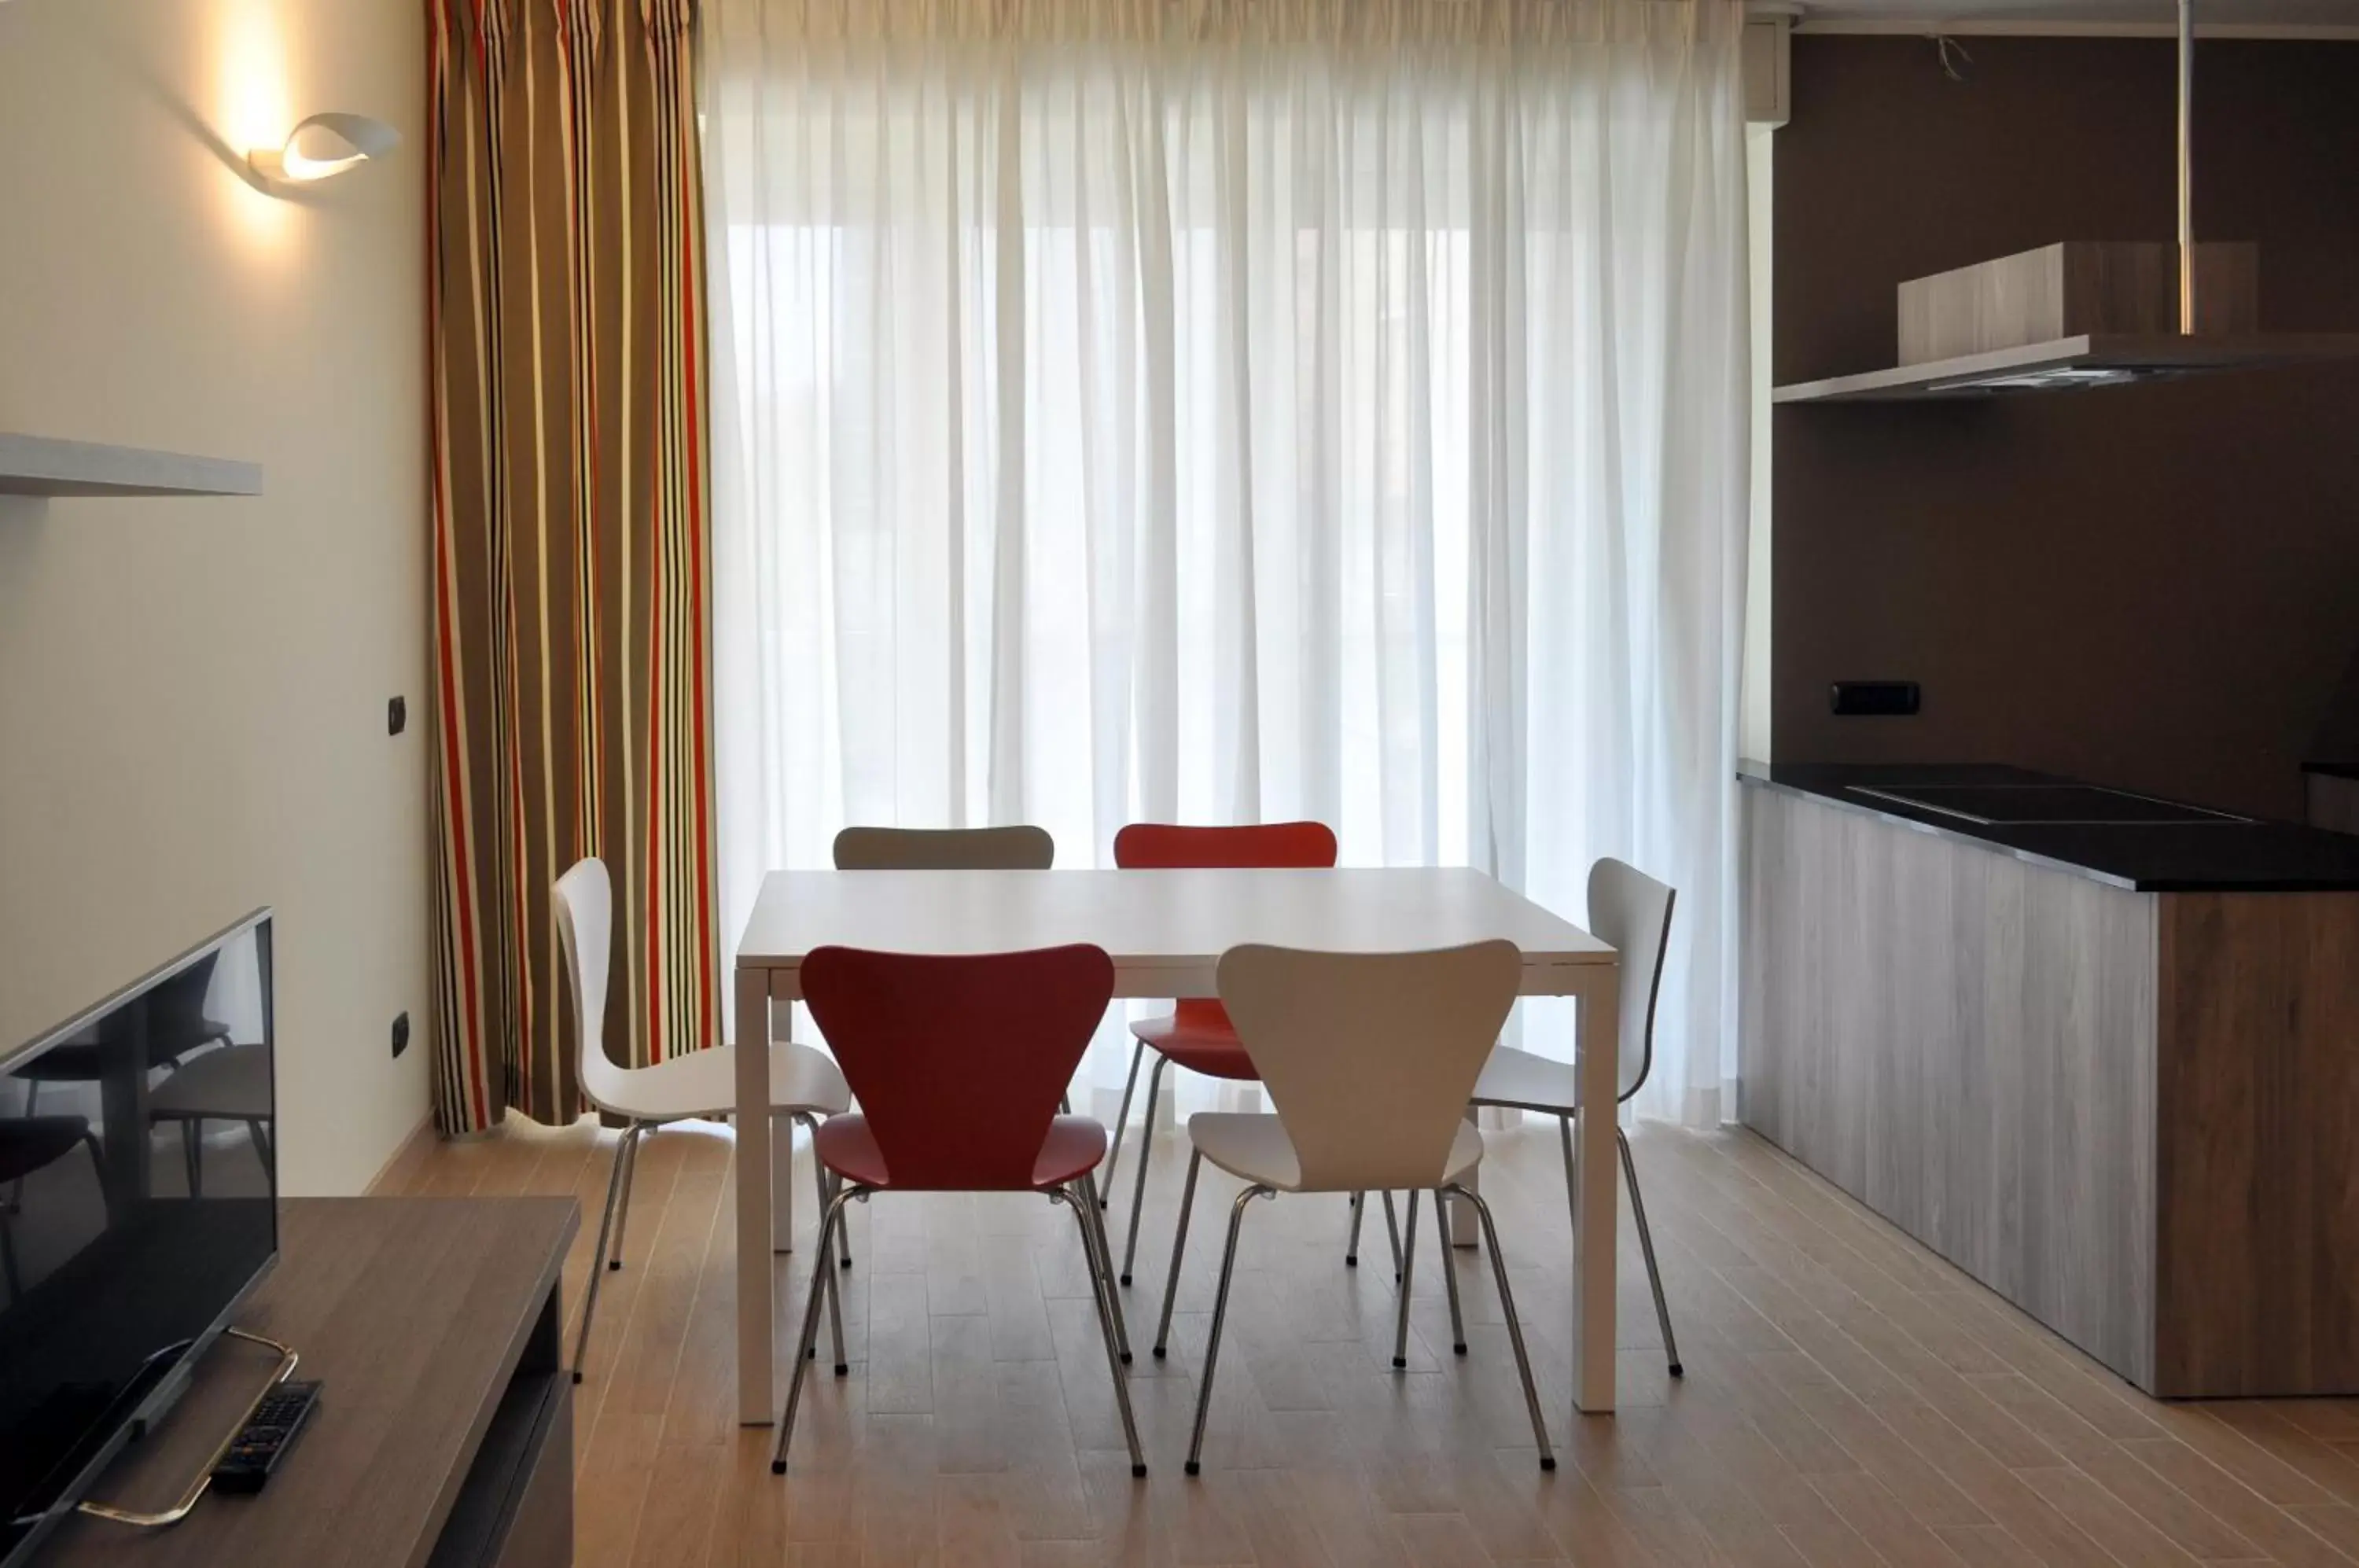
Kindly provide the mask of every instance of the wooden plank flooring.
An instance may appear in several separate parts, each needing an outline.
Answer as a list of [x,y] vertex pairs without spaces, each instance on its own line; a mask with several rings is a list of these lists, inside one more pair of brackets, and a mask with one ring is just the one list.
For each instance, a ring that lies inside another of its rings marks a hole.
[[[1342,1267],[1343,1201],[1281,1197],[1249,1213],[1201,1480],[1181,1475],[1230,1184],[1207,1169],[1167,1361],[1150,1358],[1181,1166],[1170,1144],[1159,1149],[1127,1317],[1137,1356],[1131,1385],[1152,1476],[1131,1479],[1070,1216],[1033,1197],[883,1197],[853,1214],[854,1268],[842,1276],[850,1377],[814,1379],[786,1479],[769,1475],[770,1434],[734,1426],[731,1359],[734,1243],[726,1130],[687,1123],[643,1148],[621,1271],[607,1277],[577,1411],[578,1561],[586,1567],[759,1563],[1091,1568],[1106,1563],[1432,1566],[1512,1563],[1811,1565],[2359,1564],[2359,1400],[2160,1406],[2138,1393],[1755,1137],[1644,1125],[1633,1136],[1688,1377],[1669,1381],[1625,1203],[1621,1236],[1622,1413],[1584,1419],[1571,1411],[1569,1236],[1553,1127],[1495,1133],[1486,1170],[1561,1464],[1539,1472],[1485,1263],[1457,1255],[1471,1354],[1453,1357],[1430,1228],[1421,1238],[1408,1371],[1389,1367],[1394,1289],[1381,1227],[1372,1223],[1356,1271]],[[516,1123],[484,1141],[419,1146],[389,1170],[380,1192],[576,1194],[587,1216],[564,1279],[575,1315],[614,1138],[586,1122],[557,1132]],[[807,1283],[808,1244],[777,1262],[789,1346]]]

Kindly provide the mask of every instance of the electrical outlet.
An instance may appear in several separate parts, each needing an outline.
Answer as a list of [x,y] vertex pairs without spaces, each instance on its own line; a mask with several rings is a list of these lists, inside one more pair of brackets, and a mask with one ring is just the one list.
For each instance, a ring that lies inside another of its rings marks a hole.
[[389,699],[387,706],[387,732],[389,735],[399,735],[406,727],[406,699],[399,694]]
[[408,1014],[405,1011],[397,1015],[391,1027],[391,1049],[393,1057],[397,1060],[403,1055],[408,1046],[410,1038],[410,1027]]

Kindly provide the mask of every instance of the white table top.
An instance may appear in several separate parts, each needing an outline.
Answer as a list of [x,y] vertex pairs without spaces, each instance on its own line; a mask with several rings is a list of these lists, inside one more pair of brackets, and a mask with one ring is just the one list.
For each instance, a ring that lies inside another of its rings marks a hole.
[[1117,996],[1209,996],[1219,955],[1232,946],[1256,942],[1349,952],[1419,950],[1505,937],[1526,954],[1526,994],[1558,994],[1568,979],[1549,971],[1615,963],[1613,948],[1475,870],[1462,867],[1316,870],[1197,869],[1121,871],[775,871],[766,877],[737,954],[739,967],[791,971],[816,946],[837,944],[908,953],[969,954],[1090,942],[1108,951],[1117,969]]

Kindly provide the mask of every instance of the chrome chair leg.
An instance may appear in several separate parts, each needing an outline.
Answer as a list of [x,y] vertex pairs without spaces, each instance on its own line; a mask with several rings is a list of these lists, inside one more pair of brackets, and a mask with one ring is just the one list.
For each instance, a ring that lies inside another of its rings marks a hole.
[[1351,1219],[1344,1259],[1346,1267],[1355,1268],[1358,1262],[1357,1252],[1365,1203],[1365,1192],[1356,1192],[1350,1195]]
[[1217,1357],[1230,1293],[1244,1212],[1254,1198],[1273,1196],[1273,1189],[1256,1184],[1248,1187],[1234,1200],[1200,1384],[1200,1392],[1190,1452],[1184,1469],[1189,1476],[1198,1475]]
[[1201,1160],[1201,1151],[1191,1149],[1175,1233],[1173,1250],[1160,1319],[1152,1354],[1159,1360],[1165,1357],[1184,1250]]
[[1397,1369],[1405,1369],[1408,1365],[1406,1355],[1419,1192],[1412,1188],[1408,1194],[1406,1219],[1406,1242],[1401,1258],[1397,1289],[1398,1305],[1396,1344],[1392,1365]]
[[1381,1194],[1397,1282],[1402,1277],[1404,1267],[1400,1233],[1391,1192],[1387,1190]]
[[1133,1208],[1128,1224],[1126,1245],[1119,1281],[1125,1288],[1132,1284],[1132,1271],[1144,1203],[1145,1188],[1151,1154],[1155,1115],[1162,1076],[1170,1060],[1159,1054],[1150,1073],[1134,1192]]
[[1476,1211],[1483,1230],[1484,1248],[1489,1255],[1537,1444],[1542,1470],[1554,1471],[1556,1465],[1510,1286],[1506,1264],[1490,1208],[1480,1195],[1456,1183],[1442,1191],[1467,1200]]
[[1440,1249],[1439,1258],[1440,1269],[1444,1276],[1453,1337],[1453,1354],[1466,1356],[1467,1351],[1458,1283],[1455,1277],[1451,1228],[1447,1203],[1438,1190],[1434,1195],[1434,1213]]
[[[835,1277],[836,1270],[828,1268],[828,1251],[823,1235],[811,1260],[814,1278],[826,1278],[827,1295],[835,1359],[832,1371],[838,1378],[847,1376],[849,1370],[845,1349],[841,1310],[841,1288]],[[822,1214],[827,1212],[825,1204],[832,1202],[842,1184],[841,1179],[828,1171],[822,1183]],[[847,1209],[837,1220],[837,1232],[839,1238],[848,1227]]]
[[571,1374],[571,1381],[578,1384],[582,1381],[591,1325],[605,1268],[609,1239],[614,1228],[619,1196],[625,1181],[627,1160],[639,1135],[639,1123],[627,1123],[615,1152],[599,1233],[590,1267]]
[[633,1135],[626,1142],[625,1150],[627,1165],[623,1176],[621,1200],[615,1214],[612,1251],[608,1255],[607,1268],[613,1271],[622,1269],[621,1255],[630,1192],[636,1175],[636,1160],[639,1138],[652,1132],[652,1124],[635,1121],[630,1124]]
[[1146,1049],[1144,1041],[1135,1040],[1133,1054],[1119,1110],[1112,1131],[1107,1156],[1103,1168],[1103,1175],[1098,1202],[1102,1212],[1108,1207],[1118,1161],[1119,1152],[1141,1059]]
[[1581,1230],[1578,1196],[1579,1182],[1573,1128],[1573,1117],[1570,1115],[1560,1117],[1560,1131],[1569,1213],[1573,1235],[1577,1238]]
[[787,1456],[807,1371],[814,1349],[822,1294],[832,1275],[823,1265],[845,1206],[856,1196],[864,1196],[869,1189],[852,1184],[837,1191],[824,1212],[819,1235],[810,1289],[786,1404],[779,1423],[779,1434],[771,1466],[773,1475],[786,1474]]
[[[818,1155],[816,1145],[818,1119],[810,1113],[796,1113],[790,1120],[804,1127],[811,1139],[814,1184],[818,1213],[824,1215],[832,1195],[831,1175]],[[844,1376],[848,1370],[842,1329],[839,1289],[832,1279],[829,1288],[829,1302],[833,1328],[833,1341],[837,1376]],[[848,1220],[839,1227],[839,1241],[848,1236]],[[791,1150],[774,1151],[778,1157],[791,1158]],[[823,1267],[824,1257],[814,1258],[814,1268]],[[848,1251],[844,1258],[844,1266],[849,1267]]]
[[1095,1209],[1094,1192],[1063,1188],[1050,1191],[1050,1201],[1062,1203],[1072,1208],[1090,1262],[1093,1298],[1135,1478],[1145,1478],[1147,1472],[1123,1365],[1130,1357],[1117,1350],[1113,1307],[1113,1294],[1093,1239],[1091,1211]]
[[1669,1375],[1677,1378],[1684,1376],[1677,1346],[1629,1142],[1617,1123],[1615,1133],[1621,1161],[1629,1192],[1668,1358]]
[[[1103,1224],[1103,1208],[1093,1172],[1085,1172],[1080,1180],[1080,1200],[1074,1212],[1084,1221],[1084,1250],[1093,1277],[1112,1278],[1111,1251]],[[1126,1322],[1117,1298],[1113,1301],[1113,1324],[1119,1358],[1124,1365],[1132,1364],[1133,1356],[1127,1335]]]

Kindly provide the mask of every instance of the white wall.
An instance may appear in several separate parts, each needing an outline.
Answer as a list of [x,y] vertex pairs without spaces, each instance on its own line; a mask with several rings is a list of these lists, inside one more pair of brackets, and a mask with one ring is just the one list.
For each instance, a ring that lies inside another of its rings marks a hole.
[[[263,903],[276,906],[282,1173],[291,1192],[357,1192],[425,1114],[430,1034],[427,915],[427,551],[423,357],[423,23],[418,0],[0,0],[0,430],[255,459],[266,471],[260,500],[38,500],[0,496],[0,1050]],[[280,140],[294,118],[327,108],[369,113],[401,128],[403,148],[295,203],[260,193],[240,173],[246,147]],[[404,1008],[414,1025],[408,1053],[392,1062],[387,1029]],[[386,699],[408,698],[409,731],[386,735]]]

